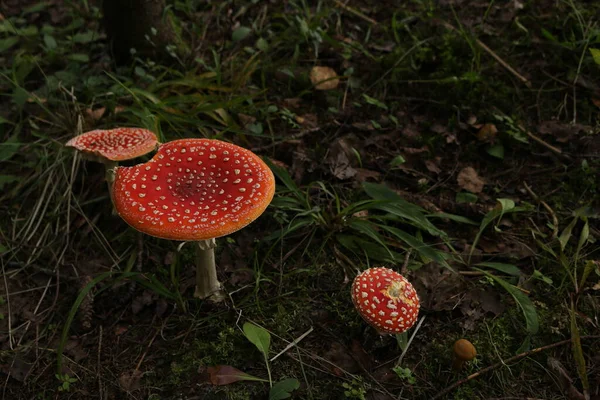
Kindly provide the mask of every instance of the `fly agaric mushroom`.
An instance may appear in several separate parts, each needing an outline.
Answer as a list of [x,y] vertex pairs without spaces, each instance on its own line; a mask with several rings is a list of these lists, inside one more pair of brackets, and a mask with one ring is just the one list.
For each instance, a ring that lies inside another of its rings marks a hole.
[[400,274],[388,268],[371,268],[364,271],[354,279],[351,290],[351,295],[353,302],[359,313],[367,323],[374,327],[381,334],[398,334],[406,331],[413,326],[417,319],[420,306],[418,295],[412,285]]
[[454,357],[453,364],[453,369],[458,370],[462,369],[464,363],[473,360],[476,356],[477,352],[473,344],[469,341],[465,339],[459,339],[454,343],[453,348]]
[[105,177],[111,192],[112,188],[113,176],[112,171],[119,161],[132,159],[148,153],[156,148],[158,144],[157,138],[155,134],[147,129],[122,127],[108,130],[95,130],[84,133],[69,140],[66,144],[67,147],[73,147],[83,153],[86,158],[94,161],[98,161],[104,164],[106,172]]
[[222,298],[221,285],[217,278],[214,254],[215,238],[227,235],[241,229],[255,220],[264,212],[274,196],[275,182],[272,171],[258,156],[248,150],[224,141],[209,139],[181,139],[162,144],[153,158],[146,163],[130,167],[116,167],[113,200],[118,214],[132,227],[151,236],[166,239],[197,242],[196,253],[197,281],[195,297],[208,298],[217,301]]

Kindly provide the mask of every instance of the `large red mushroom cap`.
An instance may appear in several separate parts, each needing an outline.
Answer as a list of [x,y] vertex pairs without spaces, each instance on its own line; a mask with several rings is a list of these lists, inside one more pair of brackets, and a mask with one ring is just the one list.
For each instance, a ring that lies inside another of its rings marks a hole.
[[95,130],[84,133],[73,138],[66,143],[66,146],[75,148],[80,151],[114,161],[121,161],[135,158],[148,153],[156,148],[158,144],[157,138],[155,134],[148,130],[140,128],[127,128],[123,127],[109,130]]
[[420,306],[418,295],[411,283],[400,274],[388,268],[371,268],[364,271],[355,278],[352,285],[351,296],[354,304],[362,318],[381,333],[395,334],[404,332],[413,326],[417,318]]
[[187,241],[199,241],[228,235],[248,225],[263,213],[274,196],[275,182],[272,171],[259,157],[250,151],[227,142],[208,139],[180,139],[163,144],[149,162],[130,167],[116,167],[112,201],[118,214],[132,227],[151,236],[167,239]]

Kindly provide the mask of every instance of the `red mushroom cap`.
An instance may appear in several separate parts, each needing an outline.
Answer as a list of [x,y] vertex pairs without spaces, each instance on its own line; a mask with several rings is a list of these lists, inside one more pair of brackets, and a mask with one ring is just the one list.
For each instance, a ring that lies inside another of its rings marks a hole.
[[156,148],[158,144],[157,138],[155,134],[148,130],[140,128],[116,128],[109,130],[95,130],[84,133],[73,138],[66,143],[66,146],[75,148],[83,152],[88,153],[114,161],[118,161],[132,159],[148,153]]
[[197,241],[220,237],[234,232],[248,225],[263,213],[274,196],[275,182],[272,171],[258,156],[246,149],[223,141],[207,139],[180,139],[163,144],[149,162],[130,167],[115,167],[113,198],[116,211],[129,225],[146,234],[160,238],[187,241]]
[[419,298],[413,286],[400,274],[388,268],[371,268],[364,271],[355,278],[352,285],[351,296],[354,304],[362,318],[381,333],[388,333],[395,334],[404,332],[413,326],[416,321],[420,307]]

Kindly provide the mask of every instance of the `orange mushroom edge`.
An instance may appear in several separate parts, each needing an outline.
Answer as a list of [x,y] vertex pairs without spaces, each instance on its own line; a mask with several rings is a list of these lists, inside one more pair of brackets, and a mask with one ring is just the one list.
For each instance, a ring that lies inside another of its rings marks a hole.
[[180,139],[162,144],[152,159],[145,163],[130,167],[115,167],[113,199],[117,213],[132,227],[151,236],[166,239],[198,242],[197,250],[198,254],[196,297],[205,298],[217,290],[216,272],[214,262],[214,239],[240,230],[258,218],[266,209],[272,200],[275,192],[275,181],[272,171],[257,155],[246,149],[230,143],[214,139]]
[[390,269],[379,267],[365,270],[354,279],[351,290],[352,300],[358,312],[364,320],[381,334],[397,334],[405,332],[413,326],[417,319],[420,307],[420,303],[418,295],[411,283],[402,275]]

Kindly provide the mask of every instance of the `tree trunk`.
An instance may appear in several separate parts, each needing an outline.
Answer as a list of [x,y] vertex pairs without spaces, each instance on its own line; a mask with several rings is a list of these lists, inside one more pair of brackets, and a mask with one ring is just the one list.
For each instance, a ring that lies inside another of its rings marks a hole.
[[103,0],[104,24],[115,61],[119,64],[127,63],[131,58],[131,49],[135,49],[135,55],[145,58],[160,59],[168,54],[165,48],[167,44],[174,44],[175,36],[172,27],[164,14],[166,0]]

